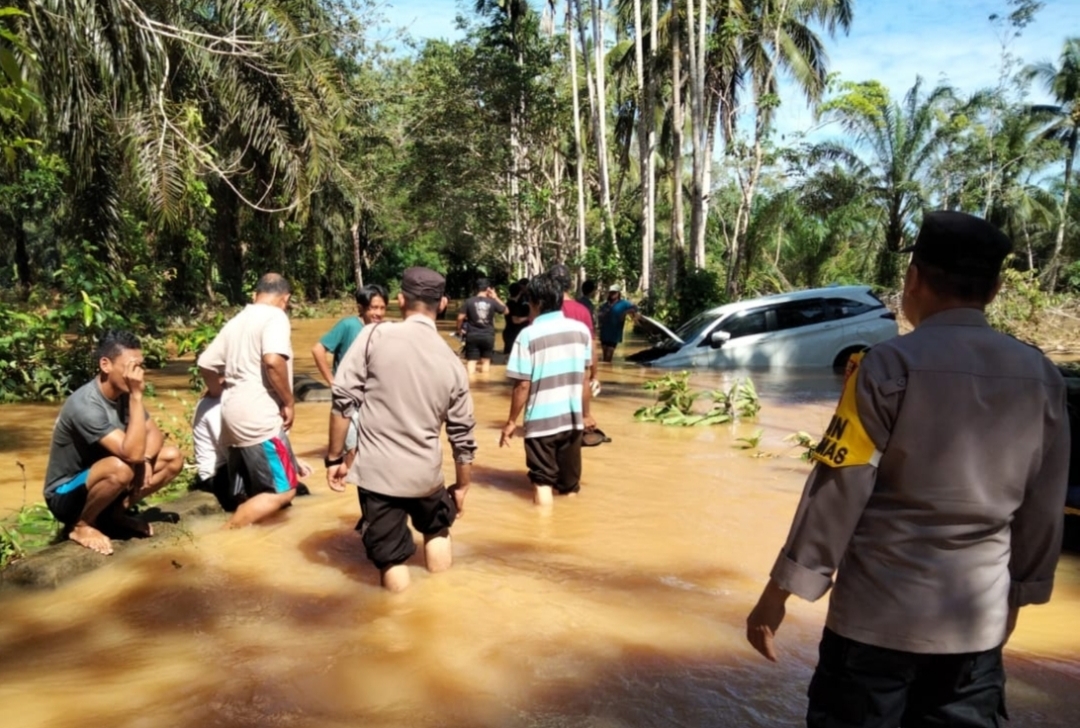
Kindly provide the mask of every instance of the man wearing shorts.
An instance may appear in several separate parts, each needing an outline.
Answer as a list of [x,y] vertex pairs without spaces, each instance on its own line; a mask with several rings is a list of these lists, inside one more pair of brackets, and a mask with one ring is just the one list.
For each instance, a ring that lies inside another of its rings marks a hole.
[[622,298],[621,288],[616,284],[609,287],[607,300],[601,307],[598,314],[603,362],[608,363],[612,362],[615,350],[623,340],[626,316],[631,315],[636,316],[638,312],[637,306]]
[[526,290],[534,322],[518,336],[507,366],[507,377],[515,381],[509,417],[501,433],[500,446],[508,446],[516,431],[518,418],[524,409],[526,459],[530,481],[534,487],[534,502],[538,505],[550,505],[554,490],[561,494],[577,493],[580,487],[582,434],[584,430],[596,428],[590,413],[590,391],[586,383],[587,373],[592,364],[592,338],[584,324],[566,317],[563,312],[563,289],[559,279],[549,273],[533,278]]
[[183,466],[183,456],[176,447],[164,445],[164,437],[143,406],[144,377],[141,344],[132,333],[121,331],[109,331],[103,335],[95,353],[99,368],[98,376],[73,393],[64,404],[53,430],[44,494],[49,509],[64,526],[69,538],[84,547],[105,555],[113,553],[112,541],[99,529],[119,526],[145,536],[153,535],[151,525],[127,514],[126,510],[173,480]]
[[488,372],[495,345],[495,335],[494,318],[495,314],[506,314],[507,308],[499,299],[487,278],[480,278],[476,286],[476,295],[466,300],[457,320],[457,332],[464,339],[467,370],[470,375],[477,370],[477,363],[479,360],[479,372]]
[[280,274],[268,273],[260,278],[256,286],[254,301],[227,323],[199,358],[198,364],[209,389],[220,376],[224,378],[221,411],[223,440],[228,447],[228,471],[232,494],[238,505],[227,525],[233,529],[263,520],[291,503],[298,483],[298,467],[286,434],[293,421],[291,328],[286,312],[290,298],[289,283]]
[[[398,303],[405,316],[404,322],[366,326],[335,376],[326,463],[329,488],[341,493],[347,481],[357,485],[362,517],[358,525],[368,557],[380,571],[382,586],[391,591],[403,591],[411,582],[406,562],[417,550],[407,521],[423,536],[426,569],[435,573],[449,568],[452,563],[450,528],[463,509],[471,478],[471,466],[476,448],[474,436],[475,422],[467,375],[436,329],[437,313],[446,306],[444,277],[428,268],[416,267],[404,271]],[[448,489],[444,484],[440,436],[444,425],[455,463],[456,483]],[[351,466],[345,461],[344,444],[348,424],[354,413],[359,413],[357,457]]]

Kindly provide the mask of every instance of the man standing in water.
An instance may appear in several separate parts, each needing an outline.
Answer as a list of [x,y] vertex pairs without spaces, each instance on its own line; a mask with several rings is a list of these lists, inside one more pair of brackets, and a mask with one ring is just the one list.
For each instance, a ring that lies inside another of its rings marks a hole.
[[472,375],[477,369],[477,363],[479,360],[479,371],[483,373],[489,370],[495,344],[494,314],[506,314],[507,308],[499,299],[487,278],[480,278],[476,285],[476,295],[466,300],[457,319],[457,334],[464,339],[467,371]]
[[[568,267],[561,263],[553,266],[549,269],[549,273],[557,282],[563,290],[562,313],[566,318],[580,322],[587,328],[590,338],[590,343],[595,337],[595,332],[592,312],[589,307],[578,301],[574,300],[570,292],[573,287],[571,275]],[[591,394],[596,397],[600,391],[600,384],[596,377],[597,354],[594,347],[590,346],[593,350],[589,368],[588,382]]]
[[762,596],[747,620],[747,638],[767,659],[776,660],[774,641],[790,593],[814,601],[832,589],[818,666],[809,687],[808,726],[997,726],[1005,714],[1002,648],[1014,628],[1020,607],[1049,601],[1061,542],[1070,443],[1063,378],[1039,351],[991,329],[983,312],[1000,288],[1000,268],[1012,245],[1006,236],[984,220],[956,212],[926,213],[906,274],[902,306],[915,331],[880,345],[850,364],[839,407],[813,457],[818,462],[810,476],[791,529]]
[[603,354],[603,362],[611,363],[616,348],[623,340],[626,316],[631,314],[636,315],[638,310],[636,306],[629,301],[622,299],[621,288],[615,284],[609,288],[607,301],[601,306],[598,316],[600,325],[600,337]]
[[257,282],[254,301],[227,323],[199,358],[198,365],[211,392],[222,377],[224,388],[221,407],[222,435],[228,448],[228,470],[235,496],[241,501],[227,525],[233,529],[263,520],[291,503],[296,493],[298,467],[286,434],[293,422],[291,329],[287,311],[291,295],[288,282],[277,273],[266,273]]
[[[357,290],[355,295],[358,311],[357,316],[350,316],[342,319],[312,347],[312,353],[317,367],[328,384],[333,385],[333,376],[337,371],[345,355],[365,325],[377,324],[383,320],[387,311],[388,297],[386,289],[376,284],[369,284]],[[358,422],[354,420],[350,424],[345,443],[346,452],[352,453],[355,449],[357,440]],[[327,362],[327,352],[333,353],[332,371]]]
[[119,526],[145,536],[153,535],[151,525],[140,519],[127,515],[126,510],[173,480],[183,466],[183,456],[176,447],[163,445],[164,437],[143,406],[144,375],[141,345],[134,335],[125,331],[109,331],[102,336],[94,355],[99,367],[98,376],[74,392],[64,404],[53,430],[44,493],[49,510],[64,526],[70,539],[87,548],[105,555],[113,553],[112,541],[98,529]]
[[[382,322],[386,314],[388,299],[386,288],[375,284],[368,284],[357,290],[355,296],[357,307],[357,315],[343,318],[312,347],[312,354],[317,368],[328,384],[332,384],[333,378],[345,354],[365,325]],[[327,362],[328,353],[334,357],[332,365]]]
[[[406,519],[424,536],[425,565],[431,573],[446,570],[453,564],[450,528],[463,509],[471,478],[471,465],[475,451],[473,406],[466,373],[438,332],[435,323],[438,312],[446,307],[444,277],[428,268],[416,267],[405,270],[398,301],[405,318],[403,323],[366,326],[334,378],[326,477],[331,490],[344,492],[346,481],[357,484],[362,517],[358,525],[368,557],[381,572],[381,584],[390,591],[403,591],[411,582],[406,562],[416,551]],[[448,489],[444,485],[440,436],[444,423],[454,458],[457,482]],[[349,421],[358,412],[359,425],[357,456],[351,467],[345,462],[344,441]]]
[[526,290],[534,322],[518,336],[507,366],[507,377],[515,381],[509,416],[501,434],[500,446],[508,446],[515,433],[518,419],[524,409],[526,459],[530,481],[534,487],[534,503],[545,506],[552,503],[553,489],[562,494],[576,493],[580,490],[582,437],[584,430],[596,428],[590,413],[590,390],[586,383],[586,374],[592,364],[592,339],[583,323],[565,317],[563,310],[563,286],[556,277],[549,273],[535,277]]

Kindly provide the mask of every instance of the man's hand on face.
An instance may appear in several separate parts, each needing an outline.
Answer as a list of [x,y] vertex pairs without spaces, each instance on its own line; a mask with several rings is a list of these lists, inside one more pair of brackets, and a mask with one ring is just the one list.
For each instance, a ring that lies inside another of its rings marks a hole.
[[130,394],[137,395],[142,395],[144,388],[144,372],[142,359],[137,358],[129,358],[125,363],[123,373],[123,378]]
[[345,479],[347,476],[349,468],[345,462],[327,468],[327,482],[330,489],[336,492],[344,492],[346,485]]

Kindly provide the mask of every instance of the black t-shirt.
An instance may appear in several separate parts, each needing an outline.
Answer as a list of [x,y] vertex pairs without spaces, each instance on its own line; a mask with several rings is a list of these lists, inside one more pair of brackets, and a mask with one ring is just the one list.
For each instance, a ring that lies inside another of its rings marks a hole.
[[504,305],[495,301],[494,299],[482,296],[474,296],[466,301],[464,308],[468,324],[467,336],[494,336],[494,314],[505,314],[507,310]]
[[523,301],[516,301],[512,299],[506,303],[507,308],[505,325],[504,330],[504,335],[511,336],[525,328],[528,324],[527,320],[520,323],[516,323],[512,321],[513,317],[523,318],[527,319],[530,313],[529,304]]

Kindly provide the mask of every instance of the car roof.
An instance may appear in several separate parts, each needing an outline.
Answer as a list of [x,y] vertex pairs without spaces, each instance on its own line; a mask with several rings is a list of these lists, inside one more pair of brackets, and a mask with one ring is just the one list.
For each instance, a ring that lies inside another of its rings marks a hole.
[[846,286],[833,286],[795,291],[742,300],[726,304],[709,309],[706,313],[717,316],[748,309],[775,304],[808,299],[828,297],[863,296],[869,294],[871,287],[866,285],[850,285]]

